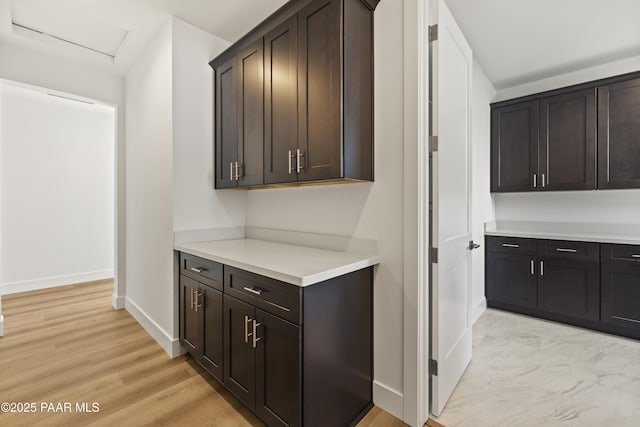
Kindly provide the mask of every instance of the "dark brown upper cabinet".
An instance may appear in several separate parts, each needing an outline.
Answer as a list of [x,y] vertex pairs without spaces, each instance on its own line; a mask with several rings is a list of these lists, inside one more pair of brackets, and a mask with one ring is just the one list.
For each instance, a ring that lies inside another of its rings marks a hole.
[[215,149],[216,157],[215,188],[252,187],[334,181],[373,181],[373,11],[380,0],[291,0],[210,63],[215,72]]
[[605,189],[628,188],[640,188],[640,78],[598,87],[598,113],[599,177],[598,182],[599,188]]
[[537,189],[537,178],[539,167],[538,158],[539,136],[539,100],[537,100],[503,106],[492,109],[491,171],[491,192],[507,192],[530,191]]
[[544,98],[540,100],[540,136],[539,159],[539,181],[538,190],[592,190],[596,188],[596,91],[594,87],[584,90]]
[[492,104],[491,163],[491,192],[555,191],[586,190],[617,188],[640,188],[640,91],[639,72],[609,78]]

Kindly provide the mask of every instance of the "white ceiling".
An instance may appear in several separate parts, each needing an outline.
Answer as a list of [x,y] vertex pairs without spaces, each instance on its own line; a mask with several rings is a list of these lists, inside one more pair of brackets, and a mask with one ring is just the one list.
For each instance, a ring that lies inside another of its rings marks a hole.
[[640,0],[445,0],[472,48],[475,56],[493,84],[498,90],[596,65],[640,55]]
[[[55,55],[78,62],[84,63],[115,74],[124,75],[140,53],[171,15],[175,16],[225,40],[234,42],[281,6],[287,0],[0,0],[0,42],[7,43]],[[36,29],[39,33],[16,26],[12,22]],[[94,50],[87,49],[76,45],[87,46]]]

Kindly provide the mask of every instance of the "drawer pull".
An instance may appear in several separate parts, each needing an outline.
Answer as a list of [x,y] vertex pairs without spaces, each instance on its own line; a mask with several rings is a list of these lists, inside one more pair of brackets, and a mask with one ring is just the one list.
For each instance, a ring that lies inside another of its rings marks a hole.
[[511,244],[503,243],[502,245],[503,247],[514,248],[518,248],[521,246],[518,244]]
[[207,271],[207,269],[200,267],[190,267],[191,272],[192,271],[200,274],[201,273],[204,271]]
[[261,289],[257,289],[252,287],[244,287],[243,289],[246,291],[258,296],[262,294],[263,291]]
[[265,300],[263,300],[264,302],[282,310],[287,311],[285,312],[289,312],[291,311],[290,309],[272,302]]
[[557,248],[556,251],[558,252],[573,253],[577,253],[577,250],[575,249]]
[[635,258],[640,259],[640,254],[636,254],[632,255],[632,258]]

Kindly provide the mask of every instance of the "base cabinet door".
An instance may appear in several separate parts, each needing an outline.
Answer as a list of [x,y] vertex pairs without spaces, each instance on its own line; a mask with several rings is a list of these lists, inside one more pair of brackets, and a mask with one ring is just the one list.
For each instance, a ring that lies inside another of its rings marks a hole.
[[582,320],[599,321],[600,298],[599,285],[599,266],[597,262],[583,262],[564,259],[542,258],[540,262],[540,277],[538,287],[538,308],[543,311]]
[[517,306],[531,308],[535,308],[537,304],[537,288],[536,265],[536,257],[530,255],[487,252],[486,259],[486,287],[487,299],[492,302],[500,302]]
[[256,414],[270,426],[296,427],[301,425],[301,376],[301,336],[300,327],[256,308],[257,335],[256,356]]
[[222,372],[223,360],[223,293],[207,286],[201,286],[198,313],[200,317],[202,336],[201,362],[208,371],[217,379],[222,381],[223,377],[223,370]]
[[608,325],[627,329],[635,336],[640,337],[640,246],[607,244],[602,246],[602,272],[601,279],[602,303],[601,322]]
[[224,349],[224,385],[251,410],[255,411],[255,353],[252,343],[253,332],[252,328],[255,311],[254,307],[227,295],[224,295]]
[[199,317],[195,307],[195,303],[199,288],[198,282],[183,275],[180,278],[179,312],[180,320],[180,332],[179,330],[180,341],[187,351],[193,354],[197,354],[200,350],[201,334],[199,326]]

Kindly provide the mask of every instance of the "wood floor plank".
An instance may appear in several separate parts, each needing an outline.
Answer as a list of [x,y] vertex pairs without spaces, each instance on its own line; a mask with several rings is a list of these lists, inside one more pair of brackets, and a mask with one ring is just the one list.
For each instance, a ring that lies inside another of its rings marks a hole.
[[[171,359],[164,351],[126,311],[114,311],[111,306],[113,281],[103,281],[4,296],[2,301],[5,320],[5,336],[0,339],[0,402],[35,402],[38,406],[36,413],[0,413],[0,425],[13,427],[104,426],[206,426],[229,427],[264,426],[253,414],[188,356]],[[406,427],[403,423],[375,406],[357,427]],[[72,412],[48,412],[39,410],[41,403],[70,402],[73,406]],[[99,413],[76,412],[75,403],[99,403]]]

